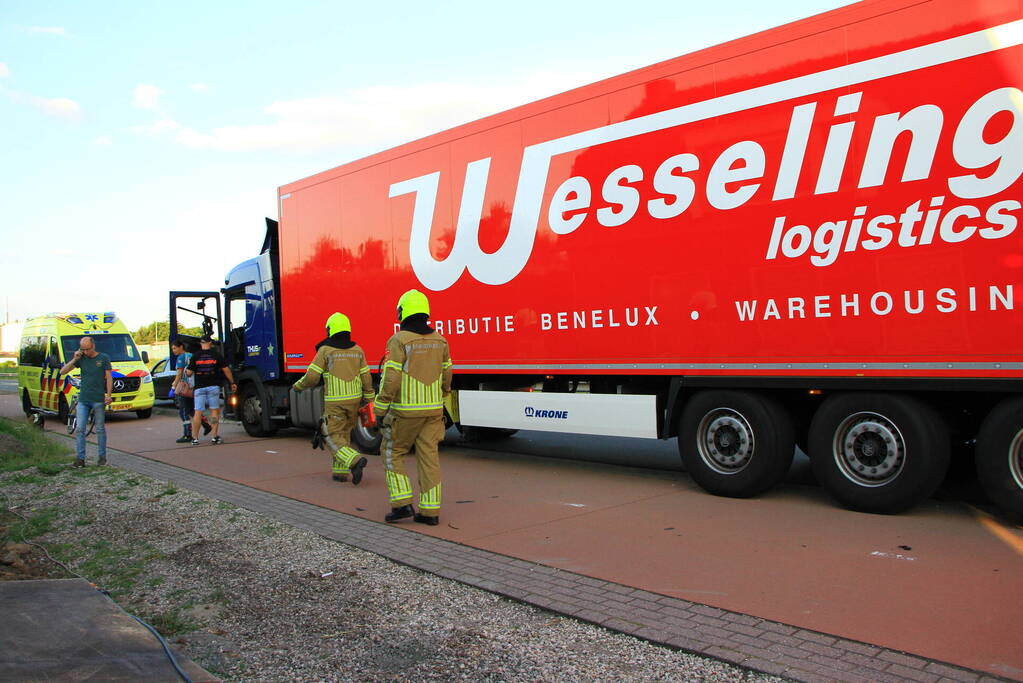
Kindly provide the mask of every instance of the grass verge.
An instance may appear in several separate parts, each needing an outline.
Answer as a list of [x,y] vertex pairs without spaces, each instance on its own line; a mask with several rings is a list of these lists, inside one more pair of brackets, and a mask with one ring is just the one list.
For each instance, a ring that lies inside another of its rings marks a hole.
[[0,418],[0,472],[19,471],[34,467],[42,474],[49,475],[55,474],[72,461],[71,450],[67,444],[52,440],[41,430],[27,423],[4,418]]

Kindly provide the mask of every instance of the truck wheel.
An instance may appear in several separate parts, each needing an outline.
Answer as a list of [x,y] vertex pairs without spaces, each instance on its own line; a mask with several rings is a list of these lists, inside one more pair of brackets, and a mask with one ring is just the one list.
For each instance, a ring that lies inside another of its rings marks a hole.
[[369,428],[363,426],[357,417],[355,426],[352,431],[352,440],[361,452],[368,454],[379,454],[382,439],[382,435],[379,429],[375,427]]
[[271,421],[271,426],[268,430],[263,427],[263,408],[259,393],[255,386],[251,382],[243,385],[242,390],[241,420],[246,433],[251,436],[258,437],[272,436],[276,431],[275,425]]
[[1015,524],[1023,524],[1023,398],[1018,397],[1004,400],[996,406],[983,422],[978,435],[976,453],[976,465],[978,477],[985,492],[993,503]]
[[731,497],[750,497],[761,493],[781,482],[787,474],[793,458],[795,445],[791,417],[776,400],[754,393],[712,390],[698,393],[687,402],[681,418],[678,441],[680,455],[688,472],[703,489],[713,494]]
[[141,419],[147,419],[151,417],[153,411],[152,407],[147,409],[144,409],[135,411],[138,418]]
[[934,409],[916,399],[899,394],[849,393],[835,395],[827,399],[816,412],[810,428],[809,455],[815,476],[825,489],[844,506],[865,512],[889,514],[906,510],[932,495],[944,478],[950,460],[950,440],[947,428]]

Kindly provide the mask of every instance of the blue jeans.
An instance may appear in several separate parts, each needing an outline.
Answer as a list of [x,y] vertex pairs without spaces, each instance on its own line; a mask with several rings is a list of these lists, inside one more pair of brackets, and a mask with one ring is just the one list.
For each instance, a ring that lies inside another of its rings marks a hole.
[[183,423],[190,423],[192,417],[194,412],[194,401],[192,397],[176,396],[176,401],[179,411],[179,415]]
[[76,408],[77,425],[76,434],[76,452],[77,458],[84,461],[86,457],[86,437],[87,423],[90,412],[94,415],[95,432],[97,436],[98,448],[98,457],[103,460],[106,456],[105,406],[104,401],[96,402],[79,401]]

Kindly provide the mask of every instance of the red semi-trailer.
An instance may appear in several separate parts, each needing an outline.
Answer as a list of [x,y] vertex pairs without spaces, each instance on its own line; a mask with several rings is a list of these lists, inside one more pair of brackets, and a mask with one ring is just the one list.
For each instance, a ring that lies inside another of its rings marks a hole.
[[981,481],[991,498],[1013,519],[1023,519],[1023,233],[1020,229],[1023,161],[1023,26],[1020,0],[870,0],[642,69],[445,131],[279,188],[279,307],[283,379],[306,368],[330,311],[345,311],[368,355],[382,354],[399,294],[413,287],[428,293],[435,323],[452,345],[457,391],[448,413],[460,425],[678,439],[680,454],[693,478],[710,493],[755,496],[784,478],[797,444],[807,451],[819,480],[842,504],[883,513],[905,509],[934,493],[954,455],[975,456]]

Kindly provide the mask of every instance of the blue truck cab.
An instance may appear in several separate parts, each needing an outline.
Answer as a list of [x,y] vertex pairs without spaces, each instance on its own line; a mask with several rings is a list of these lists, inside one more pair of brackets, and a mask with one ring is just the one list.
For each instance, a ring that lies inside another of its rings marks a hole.
[[[221,349],[238,385],[237,393],[228,396],[226,414],[240,420],[247,433],[253,436],[270,436],[282,427],[317,428],[322,412],[322,394],[320,388],[298,394],[290,388],[302,373],[286,372],[281,350],[281,325],[280,278],[277,221],[267,218],[266,236],[259,255],[238,264],[230,270],[220,291],[170,291],[169,319],[172,329],[177,329],[178,313],[185,310],[202,318],[202,332],[220,340]],[[381,437],[376,429],[363,427],[360,423],[353,431],[353,439],[364,452],[377,452]],[[198,342],[185,335],[185,341]]]

